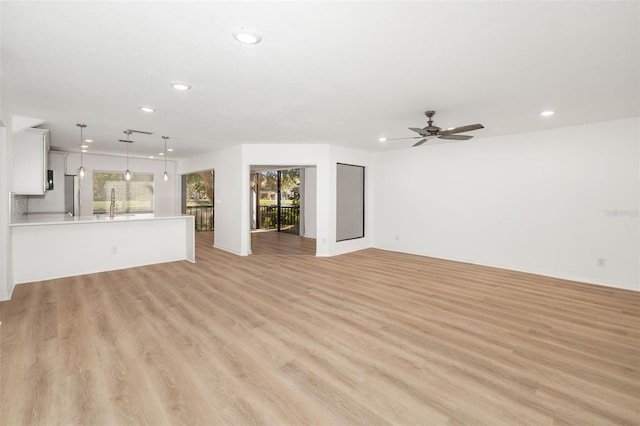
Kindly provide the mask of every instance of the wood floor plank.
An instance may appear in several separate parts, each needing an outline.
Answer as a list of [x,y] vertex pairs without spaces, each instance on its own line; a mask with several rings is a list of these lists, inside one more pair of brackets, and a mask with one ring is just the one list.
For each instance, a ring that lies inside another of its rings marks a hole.
[[316,252],[316,239],[300,237],[292,234],[271,230],[269,231],[262,231],[252,232],[252,238],[251,251],[253,255],[307,255],[314,256]]
[[197,263],[175,262],[17,286],[11,301],[0,303],[0,425],[115,424],[277,424],[572,425],[595,424],[640,425],[640,293],[449,261],[372,249],[330,258],[315,258],[315,241],[285,234],[264,232],[252,234],[252,256],[240,257],[213,248],[213,233],[200,233],[196,240]]

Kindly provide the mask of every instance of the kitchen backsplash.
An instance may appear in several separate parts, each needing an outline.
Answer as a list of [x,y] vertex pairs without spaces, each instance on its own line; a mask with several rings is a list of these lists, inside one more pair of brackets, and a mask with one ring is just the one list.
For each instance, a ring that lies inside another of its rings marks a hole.
[[24,195],[18,195],[11,193],[11,222],[15,222],[23,215],[28,211],[28,196]]

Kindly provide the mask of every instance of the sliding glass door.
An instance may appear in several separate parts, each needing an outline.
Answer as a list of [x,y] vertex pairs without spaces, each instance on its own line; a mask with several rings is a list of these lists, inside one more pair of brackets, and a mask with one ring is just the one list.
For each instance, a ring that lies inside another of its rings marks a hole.
[[282,170],[271,170],[253,173],[251,177],[253,215],[253,225],[255,229],[272,230],[300,235],[300,169],[284,169]]

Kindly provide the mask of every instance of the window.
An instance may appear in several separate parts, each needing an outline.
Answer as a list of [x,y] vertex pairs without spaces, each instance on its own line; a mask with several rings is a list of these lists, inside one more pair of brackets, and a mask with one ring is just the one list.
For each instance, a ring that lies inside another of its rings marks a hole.
[[153,174],[137,173],[133,175],[131,181],[126,181],[121,172],[107,172],[93,171],[93,214],[102,214],[109,213],[111,198],[111,191],[115,189],[115,200],[116,214],[129,213],[153,213]]

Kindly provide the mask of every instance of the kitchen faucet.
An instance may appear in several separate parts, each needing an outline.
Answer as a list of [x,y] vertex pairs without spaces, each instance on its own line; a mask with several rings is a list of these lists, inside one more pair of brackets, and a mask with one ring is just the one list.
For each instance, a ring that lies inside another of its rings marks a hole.
[[111,191],[110,211],[110,219],[113,219],[115,214],[115,188],[112,188]]

